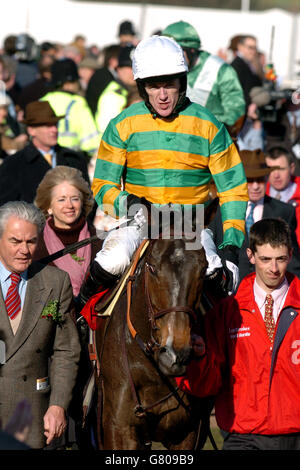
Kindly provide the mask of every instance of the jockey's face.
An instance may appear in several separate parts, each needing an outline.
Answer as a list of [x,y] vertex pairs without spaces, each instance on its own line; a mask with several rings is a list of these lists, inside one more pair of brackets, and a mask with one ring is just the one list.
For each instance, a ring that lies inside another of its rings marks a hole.
[[162,117],[167,117],[171,115],[179,99],[180,81],[177,77],[174,79],[169,81],[153,83],[146,83],[145,88],[149,98],[149,102],[157,113]]

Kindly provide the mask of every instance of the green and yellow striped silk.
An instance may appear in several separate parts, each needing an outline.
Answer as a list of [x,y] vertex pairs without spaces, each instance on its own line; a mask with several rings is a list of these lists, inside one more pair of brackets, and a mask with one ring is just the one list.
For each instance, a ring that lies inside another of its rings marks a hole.
[[110,207],[110,214],[117,217],[120,213],[123,199],[130,193],[161,205],[169,203],[187,205],[205,204],[209,199],[210,179],[213,178],[220,202],[224,231],[223,246],[231,244],[241,247],[244,237],[245,214],[248,197],[247,184],[243,166],[236,148],[224,126],[206,109],[196,103],[189,103],[177,117],[169,120],[153,117],[143,101],[133,105],[126,109],[110,122],[104,133],[100,144],[92,187],[95,198],[99,206],[105,206],[105,210]]

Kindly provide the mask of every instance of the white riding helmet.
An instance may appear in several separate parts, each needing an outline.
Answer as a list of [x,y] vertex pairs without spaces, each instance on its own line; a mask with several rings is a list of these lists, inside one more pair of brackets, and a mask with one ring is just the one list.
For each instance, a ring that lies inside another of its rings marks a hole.
[[134,52],[132,66],[134,77],[135,80],[139,79],[141,80],[152,77],[175,75],[188,72],[188,67],[181,46],[173,39],[169,37],[153,35],[149,38],[142,40],[137,46]]

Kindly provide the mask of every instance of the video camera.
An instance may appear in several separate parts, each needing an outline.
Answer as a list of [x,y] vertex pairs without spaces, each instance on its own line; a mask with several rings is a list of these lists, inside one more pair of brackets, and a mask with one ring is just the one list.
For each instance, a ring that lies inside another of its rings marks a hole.
[[[281,109],[284,102],[290,100],[295,90],[291,89],[287,89],[277,90],[273,82],[265,82],[262,87],[261,92],[255,96],[255,89],[251,89],[250,95],[251,97],[251,92],[258,107],[259,118],[260,118],[262,122],[268,122],[272,123],[277,122],[278,118],[278,113]],[[258,98],[262,98],[261,102]]]
[[30,62],[37,59],[38,53],[38,47],[35,41],[32,37],[25,33],[21,33],[23,34],[18,35],[16,39],[15,48],[16,48],[15,57],[17,60],[26,62]]

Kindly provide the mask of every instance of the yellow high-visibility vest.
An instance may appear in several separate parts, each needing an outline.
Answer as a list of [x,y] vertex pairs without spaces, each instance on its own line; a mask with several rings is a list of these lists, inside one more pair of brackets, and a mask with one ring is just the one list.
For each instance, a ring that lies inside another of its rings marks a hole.
[[100,136],[94,119],[86,101],[82,96],[63,91],[53,91],[55,92],[50,92],[41,98],[41,101],[48,101],[57,116],[62,115],[66,116],[58,122],[58,141],[59,145],[70,148],[77,151],[86,151],[91,157],[97,152],[100,141]]

